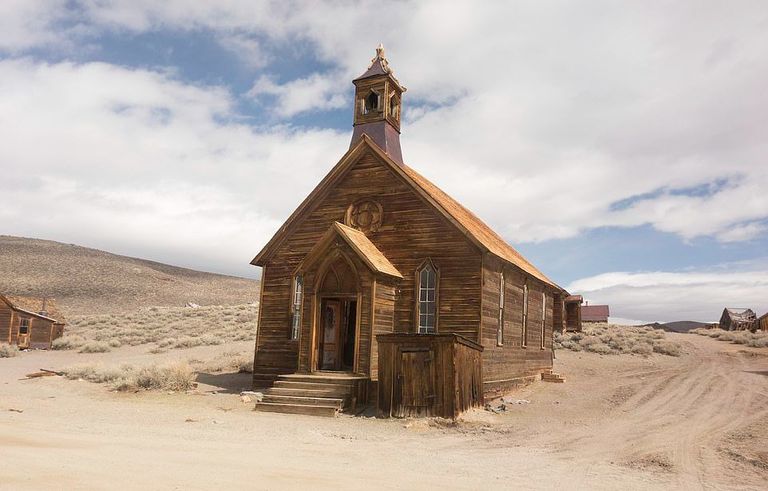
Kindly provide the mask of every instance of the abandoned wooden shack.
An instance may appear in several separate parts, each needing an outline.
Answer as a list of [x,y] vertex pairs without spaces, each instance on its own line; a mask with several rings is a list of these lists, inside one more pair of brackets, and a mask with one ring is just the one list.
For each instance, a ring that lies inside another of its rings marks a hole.
[[354,129],[349,150],[285,222],[251,263],[262,268],[261,297],[253,376],[254,387],[267,388],[256,410],[330,415],[377,401],[381,416],[436,415],[452,417],[552,368],[553,325],[564,323],[563,302],[568,295],[472,213],[403,162],[399,139],[404,88],[396,79],[380,46],[367,71],[355,80]]
[[564,316],[565,321],[564,324],[564,331],[575,332],[580,332],[582,329],[582,309],[583,297],[580,295],[568,295],[564,301],[564,307],[565,311]]
[[608,305],[592,305],[586,304],[581,306],[581,318],[582,322],[607,323],[610,314]]
[[20,348],[45,349],[50,349],[54,340],[62,336],[64,331],[65,321],[52,299],[17,296],[7,296],[0,294],[0,342],[16,345]]
[[755,329],[761,331],[768,332],[768,312],[760,317],[759,317],[756,322]]
[[750,330],[754,329],[757,318],[755,313],[751,309],[739,308],[725,308],[721,316],[719,323],[719,327],[724,330]]

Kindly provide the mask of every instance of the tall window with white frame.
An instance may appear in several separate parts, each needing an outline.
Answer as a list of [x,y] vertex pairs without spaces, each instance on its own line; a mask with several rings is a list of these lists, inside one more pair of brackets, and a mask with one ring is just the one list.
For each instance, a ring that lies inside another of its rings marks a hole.
[[527,331],[528,309],[528,285],[524,283],[523,288],[523,309],[522,320],[522,338],[521,343],[522,347],[527,347],[527,339],[528,335]]
[[292,310],[292,323],[290,335],[290,339],[294,340],[298,339],[301,325],[301,315],[303,296],[303,278],[301,274],[297,274],[294,279],[293,299]]
[[545,348],[545,335],[546,317],[547,301],[546,292],[542,292],[542,316],[541,323],[540,344],[540,348],[543,349]]
[[437,271],[429,260],[418,272],[418,333],[423,334],[432,333],[436,332],[437,310],[436,311],[437,295]]
[[504,273],[500,271],[499,278],[499,307],[498,316],[497,339],[497,346],[503,346],[504,330],[504,315],[505,293],[505,280]]

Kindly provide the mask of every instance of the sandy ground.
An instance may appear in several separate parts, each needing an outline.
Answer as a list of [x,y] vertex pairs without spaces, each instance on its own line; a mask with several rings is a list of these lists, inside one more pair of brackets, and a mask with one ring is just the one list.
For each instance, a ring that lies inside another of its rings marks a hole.
[[60,368],[76,361],[102,360],[106,363],[138,363],[166,358],[208,357],[233,348],[249,350],[249,342],[148,355],[143,347],[121,349],[111,353],[87,355],[68,352],[32,352],[0,361],[0,489],[292,489],[305,488],[478,489],[493,486],[521,489],[765,489],[768,482],[768,350],[747,348],[689,334],[670,334],[670,338],[684,344],[685,354],[680,359],[657,355],[648,358],[559,352],[555,367],[569,379],[565,384],[536,383],[511,395],[530,403],[510,404],[503,414],[475,410],[455,425],[437,420],[383,420],[345,415],[335,419],[253,412],[236,394],[248,384],[248,375],[200,375],[200,394],[112,393],[105,386],[53,377],[20,381],[23,374],[42,368]]

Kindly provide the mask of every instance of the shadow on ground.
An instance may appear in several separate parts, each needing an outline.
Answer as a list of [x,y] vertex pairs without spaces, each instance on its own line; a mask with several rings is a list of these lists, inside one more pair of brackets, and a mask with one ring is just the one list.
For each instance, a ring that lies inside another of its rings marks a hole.
[[213,392],[237,394],[245,390],[251,390],[252,386],[252,375],[249,373],[219,373],[215,374],[203,372],[197,374],[197,380],[200,390]]

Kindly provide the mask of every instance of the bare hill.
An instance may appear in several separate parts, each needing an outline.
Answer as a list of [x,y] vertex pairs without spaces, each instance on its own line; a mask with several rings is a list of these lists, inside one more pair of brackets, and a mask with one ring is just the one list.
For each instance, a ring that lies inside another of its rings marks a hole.
[[21,295],[45,296],[55,298],[65,315],[131,312],[146,306],[182,306],[189,301],[203,305],[226,305],[250,303],[258,300],[258,281],[176,267],[151,261],[117,255],[102,251],[58,242],[0,235],[0,292]]

